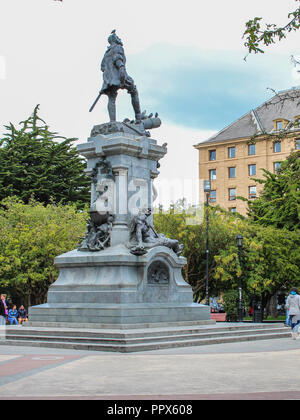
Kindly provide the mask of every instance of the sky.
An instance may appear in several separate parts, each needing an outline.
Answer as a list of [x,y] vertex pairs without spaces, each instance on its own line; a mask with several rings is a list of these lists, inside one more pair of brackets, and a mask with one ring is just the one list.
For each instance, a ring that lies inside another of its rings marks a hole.
[[[256,16],[263,17],[266,22],[285,25],[288,13],[296,9],[298,3],[294,0],[216,0],[212,1],[194,0],[153,0],[147,3],[136,0],[116,0],[108,2],[97,0],[66,0],[62,2],[50,0],[0,0],[0,136],[6,132],[4,126],[11,122],[16,125],[31,115],[35,106],[40,103],[40,117],[45,120],[52,130],[63,136],[78,138],[77,144],[87,140],[94,125],[108,122],[107,97],[103,96],[91,114],[89,109],[102,85],[101,61],[108,44],[107,39],[113,28],[123,41],[127,62],[127,72],[133,78],[138,89],[142,109],[153,113],[158,112],[162,122],[161,127],[150,132],[158,144],[168,143],[168,154],[161,160],[160,175],[154,183],[160,195],[154,204],[162,203],[167,209],[170,203],[185,197],[190,204],[197,202],[198,152],[193,146],[205,140],[272,96],[269,88],[280,91],[300,84],[299,75],[290,60],[291,55],[300,58],[300,31],[289,34],[286,39],[265,49],[265,54],[250,55],[244,60],[247,54],[242,37],[246,21]],[[117,101],[117,119],[133,118],[130,97],[126,92],[120,92]]]

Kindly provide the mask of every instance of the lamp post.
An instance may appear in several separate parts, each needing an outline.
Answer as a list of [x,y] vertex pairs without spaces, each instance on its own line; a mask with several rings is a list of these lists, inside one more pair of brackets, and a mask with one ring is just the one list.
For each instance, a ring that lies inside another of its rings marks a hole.
[[209,305],[209,256],[209,213],[208,209],[209,203],[209,197],[211,189],[211,184],[210,180],[205,180],[204,183],[204,191],[206,194],[206,305],[210,306]]
[[[242,290],[241,275],[239,276],[238,289],[239,294],[238,307],[238,318],[239,322],[242,322],[243,320],[243,315],[242,310],[243,312],[242,305]],[[237,242],[238,250],[238,255],[240,266],[241,268],[241,257],[243,242],[243,238],[241,234],[238,234],[236,238]]]

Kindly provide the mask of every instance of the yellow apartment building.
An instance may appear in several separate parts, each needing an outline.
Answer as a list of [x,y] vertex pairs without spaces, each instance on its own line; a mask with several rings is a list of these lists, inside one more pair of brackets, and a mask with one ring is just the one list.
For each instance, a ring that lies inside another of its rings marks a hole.
[[[247,212],[247,202],[237,199],[237,195],[254,200],[259,194],[262,186],[251,178],[263,178],[263,168],[275,173],[281,164],[293,150],[300,149],[300,87],[279,92],[268,101],[257,108],[252,110],[210,138],[193,146],[199,151],[199,186],[203,185],[202,180],[211,180],[211,190],[209,200],[211,205],[219,205],[226,210],[240,213],[246,216]],[[274,135],[284,133],[283,137],[279,138]]]

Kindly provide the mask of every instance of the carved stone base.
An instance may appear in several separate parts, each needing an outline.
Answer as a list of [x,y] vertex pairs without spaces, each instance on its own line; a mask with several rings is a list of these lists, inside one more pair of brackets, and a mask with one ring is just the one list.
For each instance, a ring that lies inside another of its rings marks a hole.
[[57,257],[54,262],[60,268],[60,273],[56,282],[49,288],[47,304],[31,307],[29,311],[30,321],[51,322],[124,324],[206,320],[210,320],[210,311],[208,306],[193,303],[193,293],[191,287],[182,279],[181,270],[186,262],[185,258],[177,256],[171,249],[161,246],[149,250],[147,254],[138,257],[131,254],[129,249],[123,244],[103,250],[97,253],[72,251]]

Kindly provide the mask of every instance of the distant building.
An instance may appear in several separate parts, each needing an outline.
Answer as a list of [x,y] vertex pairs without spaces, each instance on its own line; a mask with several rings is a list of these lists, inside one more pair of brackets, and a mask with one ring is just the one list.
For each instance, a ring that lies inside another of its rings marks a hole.
[[[207,140],[194,146],[199,152],[199,180],[211,180],[210,205],[218,204],[223,208],[233,212],[238,212],[246,216],[247,210],[247,203],[241,200],[236,200],[237,195],[252,199],[256,199],[262,187],[250,178],[263,178],[262,168],[274,173],[278,170],[282,161],[286,159],[292,150],[300,149],[300,87],[279,92],[271,99],[257,108],[252,110]],[[285,133],[281,140],[270,135]]]

